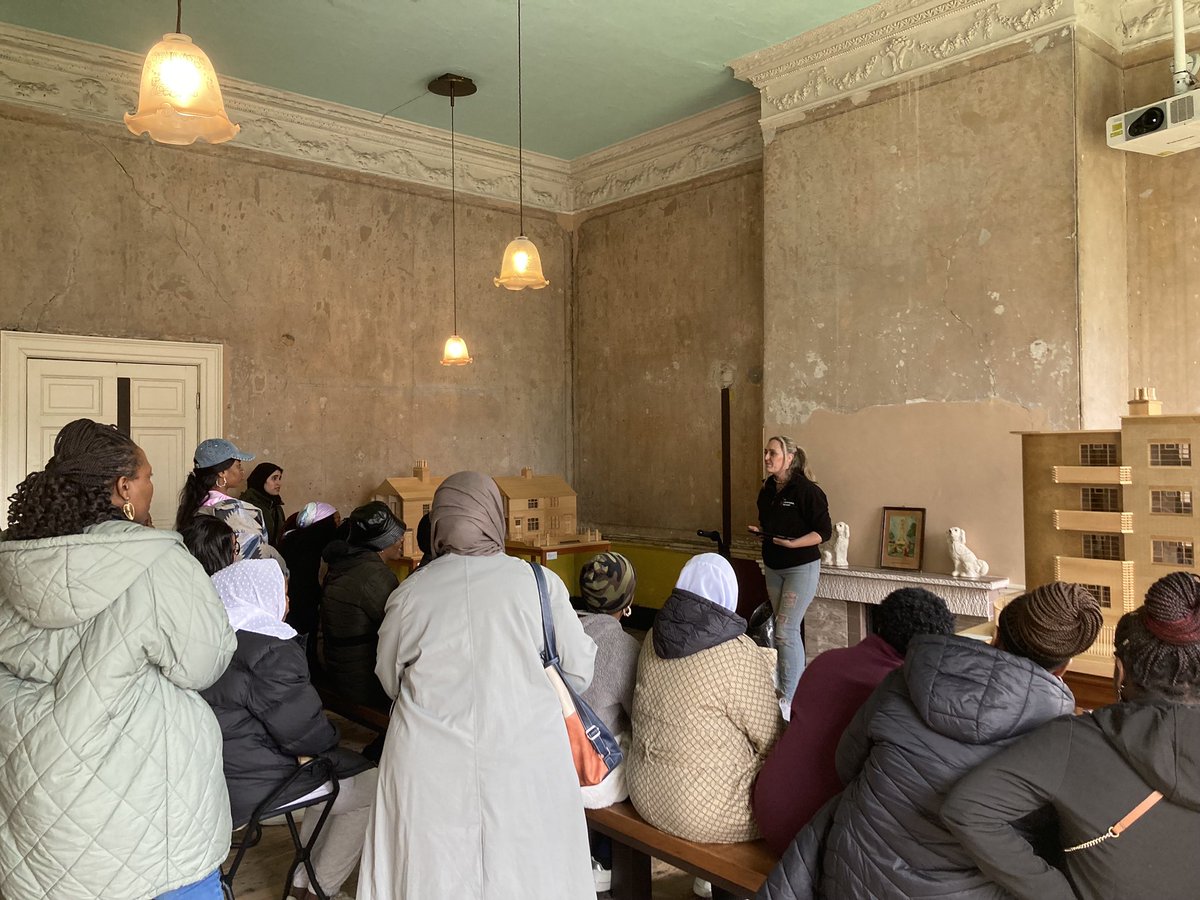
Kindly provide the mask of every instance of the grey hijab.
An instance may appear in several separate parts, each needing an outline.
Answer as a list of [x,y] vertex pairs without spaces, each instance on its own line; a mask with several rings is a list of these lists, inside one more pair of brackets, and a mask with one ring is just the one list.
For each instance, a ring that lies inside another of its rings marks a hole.
[[502,553],[504,549],[505,523],[501,495],[494,481],[481,473],[466,471],[447,477],[436,490],[430,512],[433,554],[436,558],[448,553],[470,556],[487,556]]

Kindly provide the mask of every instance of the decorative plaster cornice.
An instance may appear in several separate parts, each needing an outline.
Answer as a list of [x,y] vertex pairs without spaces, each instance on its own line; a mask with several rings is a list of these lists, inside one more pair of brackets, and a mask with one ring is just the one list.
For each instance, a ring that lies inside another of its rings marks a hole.
[[[371,113],[224,76],[221,89],[231,117],[243,127],[236,144],[275,155],[449,189],[449,132],[397,119],[384,119]],[[128,52],[0,23],[0,100],[74,117],[115,124],[123,130],[122,113],[136,108],[142,58]],[[457,139],[458,186],[463,192],[514,202],[517,198],[517,161],[515,148],[459,135]],[[525,203],[554,211],[568,210],[572,199],[568,162],[540,154],[525,152]]]
[[575,159],[571,164],[574,211],[581,211],[627,197],[679,183],[722,169],[762,158],[762,140],[758,122],[759,100],[754,96],[748,96]]
[[[1123,49],[1133,49],[1169,37],[1172,30],[1171,14],[1169,0],[1125,0],[1119,2],[1121,38]],[[1185,0],[1184,5],[1185,26],[1195,29],[1200,19],[1200,0]],[[1118,0],[1113,0],[1113,6],[1118,5]]]
[[761,92],[762,127],[768,138],[779,127],[803,119],[807,111],[841,98],[866,96],[864,92],[963,60],[987,50],[1023,41],[1032,42],[1064,26],[1083,25],[1116,47],[1122,44],[1123,29],[1115,7],[1121,0],[883,0],[870,7],[788,41],[731,61],[735,76],[754,84]]
[[[242,126],[236,145],[284,157],[449,189],[449,132],[399,119],[381,119],[376,114],[223,76],[222,91],[231,117]],[[569,162],[541,154],[525,152],[525,203],[556,212],[570,213],[661,188],[760,157],[762,144],[757,125],[757,98],[751,97],[696,115]],[[139,55],[0,22],[0,101],[111,125],[123,131],[122,114],[136,107],[142,59]],[[515,203],[517,196],[516,148],[460,135],[457,139],[458,189],[466,193]]]

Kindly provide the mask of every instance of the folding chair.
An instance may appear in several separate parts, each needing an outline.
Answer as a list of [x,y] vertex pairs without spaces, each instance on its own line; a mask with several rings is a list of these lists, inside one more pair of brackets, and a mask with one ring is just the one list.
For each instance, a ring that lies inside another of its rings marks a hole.
[[[320,900],[329,900],[319,884],[311,860],[311,852],[322,831],[331,808],[339,793],[339,783],[334,773],[332,761],[317,756],[303,764],[287,778],[255,809],[246,825],[239,829],[241,837],[232,843],[232,848],[238,851],[227,871],[223,871],[221,879],[229,896],[234,897],[233,882],[246,851],[260,842],[263,834],[263,821],[283,814],[294,846],[293,860],[285,879],[282,900],[287,900],[296,870],[303,864],[307,872],[311,888]],[[299,801],[281,802],[280,798],[287,793],[296,781],[307,774],[317,774],[320,784],[331,783],[331,788],[327,793]],[[318,804],[325,804],[307,843],[302,843],[294,816],[295,812]]]

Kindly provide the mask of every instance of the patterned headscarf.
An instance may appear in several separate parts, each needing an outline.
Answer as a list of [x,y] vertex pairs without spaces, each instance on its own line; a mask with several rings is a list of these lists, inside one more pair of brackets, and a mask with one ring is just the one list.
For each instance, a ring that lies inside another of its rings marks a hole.
[[608,552],[593,556],[581,569],[579,580],[582,598],[589,611],[596,613],[615,613],[623,610],[632,604],[636,587],[636,576],[633,566],[627,558],[618,553]]
[[298,528],[305,528],[317,522],[334,515],[337,511],[335,507],[323,502],[314,501],[308,503],[302,508],[297,516],[296,523]]
[[481,473],[465,471],[447,477],[436,490],[430,513],[433,552],[436,557],[451,554],[470,556],[487,556],[502,553],[504,549],[505,525],[502,500],[496,482]]
[[689,592],[710,601],[728,611],[735,612],[737,607],[738,587],[735,573],[729,561],[720,555],[709,552],[692,557],[684,566],[676,583],[676,588]]
[[226,609],[233,629],[286,639],[294,638],[298,632],[282,621],[286,611],[286,598],[284,578],[279,565],[272,559],[252,559],[236,562],[212,575],[212,582]]

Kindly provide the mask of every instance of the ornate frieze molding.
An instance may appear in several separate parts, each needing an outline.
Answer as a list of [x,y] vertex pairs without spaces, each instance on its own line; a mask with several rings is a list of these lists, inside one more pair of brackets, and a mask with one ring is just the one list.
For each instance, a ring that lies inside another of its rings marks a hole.
[[[231,117],[242,126],[236,145],[284,157],[449,189],[449,132],[395,118],[381,120],[376,114],[223,76],[222,91]],[[660,188],[760,157],[762,142],[757,126],[757,98],[750,97],[660,128],[570,162],[532,152],[525,152],[525,203],[556,212],[570,213]],[[122,114],[136,107],[142,57],[120,50],[0,23],[0,101],[114,126],[123,133]],[[516,148],[460,135],[457,139],[458,190],[488,198],[515,202],[517,189]]]
[[[1131,49],[1169,37],[1172,30],[1170,1],[1163,0],[1113,0],[1113,6],[1120,8],[1120,33],[1123,49]],[[1188,29],[1195,29],[1200,23],[1200,0],[1184,0],[1185,24]]]
[[756,96],[748,96],[575,159],[571,164],[574,210],[581,211],[627,197],[686,181],[721,169],[761,159],[762,140],[758,122],[759,102]]
[[1117,48],[1122,45],[1124,33],[1118,7],[1121,0],[883,0],[863,10],[781,44],[752,53],[731,62],[736,77],[750,82],[761,91],[762,128],[769,137],[777,128],[803,118],[809,110],[846,97],[859,99],[871,90],[952,64],[991,49],[1024,41],[1037,49],[1046,36],[1066,26],[1083,25]]
[[[231,117],[243,127],[236,145],[275,155],[449,189],[449,132],[397,119],[380,119],[380,115],[222,76],[222,92]],[[124,51],[0,23],[0,100],[64,115],[116,125],[123,131],[122,114],[136,107],[142,58]],[[515,148],[459,135],[457,142],[459,191],[511,202],[517,200],[517,161]],[[570,165],[564,160],[529,152],[525,153],[525,203],[554,211],[571,209]]]

